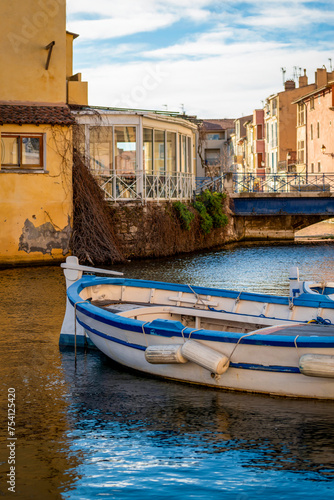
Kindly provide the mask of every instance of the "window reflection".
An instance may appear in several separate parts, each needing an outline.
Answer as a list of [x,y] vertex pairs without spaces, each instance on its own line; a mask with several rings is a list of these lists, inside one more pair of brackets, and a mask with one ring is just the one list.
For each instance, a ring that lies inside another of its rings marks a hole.
[[1,142],[1,149],[2,153],[1,158],[1,163],[4,165],[19,165],[19,137],[2,137]]
[[169,174],[173,174],[175,173],[177,169],[176,160],[176,133],[171,132],[167,132],[167,173]]
[[117,174],[135,174],[136,166],[136,127],[115,127],[114,130],[115,154],[115,166]]
[[25,169],[39,168],[43,167],[43,138],[42,134],[37,135],[2,134],[1,139],[1,162],[2,166],[10,168],[27,168]]
[[105,126],[103,127],[90,127],[90,168],[96,173],[103,174],[107,174],[111,173],[112,169],[113,161],[113,131],[112,127]]
[[180,171],[182,172],[186,172],[187,161],[186,160],[186,136],[182,135],[180,135],[180,144],[179,148],[180,152]]
[[154,169],[155,173],[164,174],[165,170],[165,132],[161,130],[155,130],[154,133]]
[[145,128],[143,130],[143,161],[144,171],[149,174],[153,174],[153,129],[149,129]]
[[[103,189],[111,199],[124,198],[133,198],[143,196],[147,198],[175,198],[188,195],[192,188],[192,180],[188,174],[193,172],[193,162],[196,155],[194,149],[195,145],[191,136],[179,133],[175,130],[157,129],[149,125],[142,128],[142,133],[137,133],[138,126],[115,125],[109,125],[90,126],[89,152],[91,169],[95,175],[108,178],[103,180]],[[77,140],[78,144],[87,148],[87,141]],[[138,144],[139,158],[137,158],[137,142],[139,136],[140,142]]]
[[40,165],[41,163],[40,139],[36,137],[22,137],[22,165]]

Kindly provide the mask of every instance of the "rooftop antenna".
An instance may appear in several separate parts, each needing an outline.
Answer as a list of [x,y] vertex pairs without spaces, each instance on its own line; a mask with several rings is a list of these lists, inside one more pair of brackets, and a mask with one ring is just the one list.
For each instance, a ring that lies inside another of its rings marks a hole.
[[281,69],[283,78],[283,86],[285,83],[285,78],[286,68],[282,67]]
[[332,65],[332,60],[333,59],[329,58],[330,66],[330,71],[332,71],[333,70]]
[[295,66],[293,68],[293,80],[297,80],[298,76],[298,68],[299,67]]
[[185,114],[184,104],[180,104],[181,110],[183,115],[184,114]]

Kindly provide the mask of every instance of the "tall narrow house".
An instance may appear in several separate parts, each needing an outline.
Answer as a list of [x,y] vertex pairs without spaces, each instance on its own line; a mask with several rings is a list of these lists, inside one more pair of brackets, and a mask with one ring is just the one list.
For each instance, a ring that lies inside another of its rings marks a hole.
[[47,263],[62,259],[68,253],[72,219],[72,125],[74,121],[67,103],[87,104],[87,84],[81,81],[80,75],[72,75],[72,41],[76,35],[66,32],[66,0],[14,0],[0,3],[0,220],[0,266]]

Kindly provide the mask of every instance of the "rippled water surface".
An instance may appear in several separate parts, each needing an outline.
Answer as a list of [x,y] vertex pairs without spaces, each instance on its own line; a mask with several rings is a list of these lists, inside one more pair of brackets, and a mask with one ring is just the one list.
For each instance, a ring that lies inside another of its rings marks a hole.
[[[334,495],[334,402],[285,399],[266,396],[232,393],[155,379],[119,367],[97,352],[79,352],[75,369],[73,351],[59,351],[58,337],[65,306],[65,288],[61,270],[57,267],[0,270],[0,309],[2,330],[0,356],[1,405],[0,496],[24,499],[151,499],[155,498],[214,499],[329,499]],[[244,246],[196,255],[155,261],[135,262],[116,267],[130,277],[268,292],[279,294],[288,292],[288,268],[298,264],[302,278],[334,280],[334,246],[325,244],[313,245]],[[8,388],[16,388],[16,494],[7,491],[8,456],[7,401]]]

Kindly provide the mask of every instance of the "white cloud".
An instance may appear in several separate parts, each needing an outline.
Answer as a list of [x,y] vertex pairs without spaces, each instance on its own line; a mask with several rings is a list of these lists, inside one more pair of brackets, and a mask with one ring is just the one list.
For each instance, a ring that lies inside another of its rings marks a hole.
[[[319,24],[334,19],[333,7],[329,2],[327,10],[308,0],[256,0],[252,2],[232,0],[134,0],[113,1],[107,0],[68,0],[69,28],[81,35],[75,49],[88,69],[83,72],[83,78],[89,81],[89,101],[91,105],[100,105],[152,109],[162,109],[164,104],[168,104],[170,110],[179,110],[182,103],[188,113],[203,117],[236,117],[252,113],[270,94],[283,90],[281,68],[287,67],[287,77],[291,77],[293,67],[307,68],[310,83],[314,83],[314,70],[324,64],[328,66],[332,45],[332,40],[319,40]],[[131,35],[142,33],[136,46],[131,38],[128,43],[125,35]],[[168,36],[159,37],[158,30],[169,27]],[[187,20],[185,33],[179,29],[181,20]],[[115,58],[121,56],[123,63],[117,63]],[[101,64],[102,60],[110,60],[112,64]],[[173,26],[179,23],[174,37]],[[117,37],[125,38],[117,45]],[[101,48],[98,40],[105,40]],[[145,32],[151,32],[150,37],[146,36]],[[83,71],[78,66],[75,71]]]
[[249,54],[246,58],[243,52],[236,52],[223,56],[219,55],[197,61],[185,59],[171,60],[156,64],[151,64],[140,62],[124,65],[120,64],[108,65],[86,72],[89,82],[90,94],[89,99],[91,105],[100,105],[149,109],[163,109],[163,104],[168,104],[169,110],[179,111],[181,103],[184,104],[186,112],[204,118],[236,117],[251,114],[255,108],[262,108],[262,103],[269,95],[283,90],[281,69],[282,65],[293,68],[297,60],[301,68],[307,68],[310,83],[314,83],[314,70],[322,65],[318,52],[311,50],[292,53],[279,47],[274,47],[267,51],[259,51],[256,58]]
[[240,32],[238,39],[233,44],[231,41],[234,37],[234,32],[231,28],[221,25],[214,31],[206,33],[201,33],[194,36],[192,40],[187,40],[181,43],[158,49],[144,51],[142,55],[147,58],[159,59],[178,58],[184,56],[200,58],[204,56],[223,55],[244,54],[245,57],[250,54],[254,55],[259,52],[268,51],[285,45],[282,43],[258,40],[256,36],[248,31]]
[[82,40],[110,39],[130,35],[141,32],[156,30],[160,28],[163,28],[175,22],[176,18],[171,14],[160,14],[141,13],[136,16],[112,18],[92,20],[87,20],[73,21],[67,24],[69,30],[80,34]]
[[306,6],[294,5],[294,2],[287,2],[280,4],[276,4],[273,8],[269,5],[264,5],[260,12],[255,15],[244,18],[241,22],[249,27],[253,27],[272,28],[276,30],[281,29],[292,29],[293,31],[299,31],[307,26],[316,23],[323,22],[327,23],[334,19],[334,13],[320,9],[308,8]]
[[[68,0],[67,9],[68,19],[68,29],[74,32],[80,33],[81,37],[88,40],[103,38],[114,38],[144,32],[154,31],[164,27],[170,26],[184,17],[191,21],[200,22],[204,21],[211,16],[211,12],[205,8],[214,2],[210,0],[123,0],[119,2],[100,0],[93,2],[86,0]],[[80,18],[83,14],[86,16],[82,21]]]

